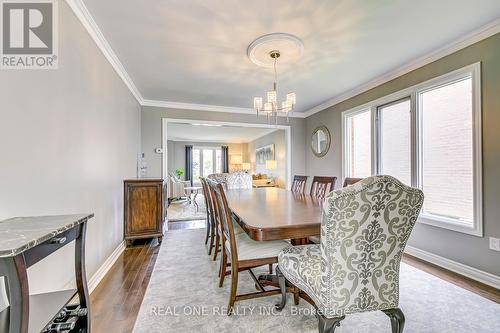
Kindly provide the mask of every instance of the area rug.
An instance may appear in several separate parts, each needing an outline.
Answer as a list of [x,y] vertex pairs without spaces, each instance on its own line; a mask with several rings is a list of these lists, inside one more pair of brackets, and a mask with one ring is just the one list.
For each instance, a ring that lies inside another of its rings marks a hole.
[[190,204],[188,200],[184,199],[171,202],[167,210],[167,218],[169,222],[198,220],[206,219],[206,209],[203,194],[199,194],[196,198],[196,202],[198,205],[198,211],[193,203]]
[[[275,296],[238,302],[234,315],[228,317],[225,312],[228,299],[230,281],[227,277],[223,288],[218,288],[217,281],[218,263],[213,261],[207,256],[204,244],[204,230],[177,230],[168,232],[160,250],[156,264],[134,328],[135,333],[168,332],[290,332],[317,333],[317,321],[312,312],[312,307],[302,300],[298,306],[294,306],[290,296],[283,312],[275,311],[273,305],[279,301],[279,296]],[[500,333],[500,305],[473,293],[405,264],[401,264],[400,305],[406,316],[405,333]],[[391,332],[389,318],[381,311],[347,316],[335,333],[386,332]],[[238,293],[255,291],[254,284],[246,271],[240,274]]]

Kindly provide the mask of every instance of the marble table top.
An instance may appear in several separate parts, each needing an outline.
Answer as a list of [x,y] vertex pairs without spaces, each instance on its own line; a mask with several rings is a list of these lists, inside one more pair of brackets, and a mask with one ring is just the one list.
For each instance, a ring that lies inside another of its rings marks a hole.
[[12,257],[38,245],[59,234],[93,217],[95,214],[89,214],[62,215],[54,216],[17,217],[0,221],[0,258]]

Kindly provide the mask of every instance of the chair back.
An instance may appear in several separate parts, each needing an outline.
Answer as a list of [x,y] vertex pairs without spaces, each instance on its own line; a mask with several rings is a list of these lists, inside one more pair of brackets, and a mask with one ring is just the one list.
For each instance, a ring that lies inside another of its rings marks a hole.
[[292,183],[291,190],[294,193],[298,193],[303,194],[304,192],[308,176],[295,175]]
[[325,301],[331,311],[335,311],[335,315],[393,308],[397,307],[399,300],[399,267],[404,248],[422,207],[424,197],[421,190],[407,186],[391,176],[374,176],[362,180],[354,185],[336,190],[327,195],[323,203],[321,230],[320,253],[326,264],[324,281]]
[[222,247],[222,251],[224,251],[226,240],[230,242],[231,261],[233,262],[237,261],[237,249],[235,236],[233,222],[232,224],[231,212],[228,204],[223,185],[209,179],[208,184],[214,199],[214,203],[216,222],[221,240]]
[[200,181],[202,185],[203,190],[204,200],[207,212],[207,223],[211,223],[213,220],[213,209],[211,199],[211,195],[207,180],[208,179],[204,178],[200,177]]
[[216,174],[211,174],[207,176],[208,179],[216,181],[216,182],[224,184],[224,186],[225,186],[227,179],[228,173],[214,173]]
[[315,197],[318,198],[323,198],[330,192],[334,189],[335,184],[337,177],[328,177],[314,176],[312,182],[310,191],[310,195]]
[[346,177],[343,184],[343,187],[346,187],[354,184],[362,180],[364,178],[354,178]]
[[252,187],[252,176],[249,174],[245,172],[233,172],[228,175],[226,183],[226,188],[229,189],[251,189]]

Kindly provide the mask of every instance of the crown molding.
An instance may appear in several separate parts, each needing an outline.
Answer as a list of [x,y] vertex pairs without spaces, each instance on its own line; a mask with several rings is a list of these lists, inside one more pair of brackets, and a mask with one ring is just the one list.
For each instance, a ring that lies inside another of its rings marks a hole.
[[[201,111],[219,112],[234,113],[243,114],[247,114],[256,115],[254,108],[248,108],[234,107],[213,105],[176,102],[144,99],[141,105],[145,106],[178,109],[183,109]],[[288,117],[297,118],[305,118],[305,114],[297,112],[292,112]],[[279,116],[285,117],[285,115],[281,113]]]
[[353,89],[326,101],[304,112],[304,116],[308,117],[312,115],[351,98],[390,81],[442,58],[458,51],[478,42],[494,35],[500,32],[500,19],[495,20],[468,34],[428,54],[418,58],[405,65],[390,71],[372,80]]
[[127,72],[119,59],[113,50],[82,0],[65,0],[85,28],[105,57],[136,99],[138,103],[142,105],[143,98],[140,92]]

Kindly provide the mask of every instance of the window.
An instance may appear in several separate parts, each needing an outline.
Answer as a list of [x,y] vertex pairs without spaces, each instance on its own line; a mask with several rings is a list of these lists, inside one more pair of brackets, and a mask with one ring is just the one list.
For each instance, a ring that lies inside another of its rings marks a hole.
[[[389,174],[408,184],[422,189],[425,196],[424,205],[418,222],[420,222],[482,237],[482,186],[481,163],[481,117],[480,94],[480,64],[477,63],[363,105],[360,109],[343,112],[343,172],[345,177],[364,177],[370,174]],[[374,161],[372,171],[370,167],[372,157]]]
[[347,177],[354,177],[363,178],[371,175],[371,144],[371,113],[369,109],[360,111],[348,116],[347,117],[344,122],[345,134],[346,132],[345,139],[346,144],[345,151],[347,158],[345,165],[345,172]]
[[221,173],[222,171],[222,153],[221,149],[216,149],[216,173]]
[[220,173],[222,164],[221,157],[221,149],[212,147],[194,147],[193,150],[193,183],[198,184],[200,183],[199,180],[200,177],[206,177],[211,174],[216,173]]
[[435,217],[453,220],[457,223],[472,226],[474,218],[474,202],[473,131],[472,78],[468,77],[464,79],[433,88],[419,93],[419,111],[421,127],[421,186],[425,194],[425,201],[423,209],[423,214],[429,217]]
[[378,107],[378,118],[380,150],[380,158],[379,173],[382,174],[392,175],[407,185],[411,185],[411,131],[410,124],[411,120],[410,107],[410,97],[405,99],[391,103]]

